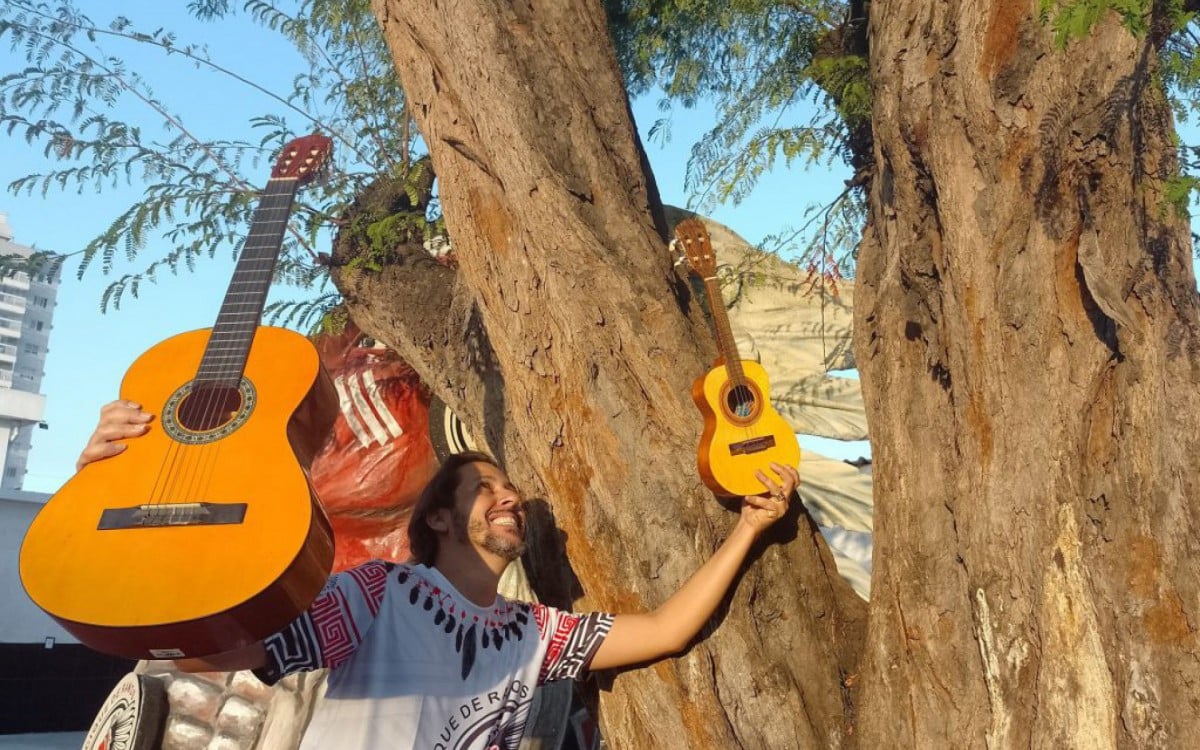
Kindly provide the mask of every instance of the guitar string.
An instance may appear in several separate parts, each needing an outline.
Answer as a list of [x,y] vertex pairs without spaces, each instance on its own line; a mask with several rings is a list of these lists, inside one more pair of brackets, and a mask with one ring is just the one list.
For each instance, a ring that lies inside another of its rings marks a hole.
[[[255,281],[269,285],[295,194],[296,180],[271,180],[256,213],[243,255],[245,261],[236,272],[227,295],[228,299],[212,333],[191,392],[181,405],[192,398],[200,399],[186,412],[195,427],[203,428],[215,425],[224,407],[228,386],[230,363],[220,362],[231,357],[245,366],[266,295],[266,290],[246,292],[236,291],[235,284]],[[203,501],[205,488],[210,485],[221,439],[197,446],[173,441],[160,472],[163,481],[157,503]],[[252,312],[258,313],[250,331],[237,331],[237,326],[228,325],[229,320],[239,321]],[[241,373],[235,373],[232,389],[237,395],[238,411],[246,407],[240,393]],[[197,385],[206,379],[206,365],[209,370],[216,369],[215,387],[204,388]],[[253,241],[274,230],[279,232],[279,241],[259,245]],[[221,347],[222,341],[212,341],[232,327],[233,347]],[[245,254],[268,249],[267,255],[257,258]],[[273,219],[269,215],[283,209],[283,218]],[[260,280],[254,277],[265,274],[268,279]],[[285,187],[282,191],[273,188]]]
[[[210,356],[202,367],[205,377],[197,377],[190,399],[195,399],[187,416],[192,428],[202,432],[217,429],[229,420],[223,418],[223,412],[236,403],[236,413],[247,406],[240,397],[240,378],[230,365],[219,360],[231,357],[235,360],[239,359],[238,350],[242,348],[235,339],[233,348],[221,347],[220,335],[225,329],[218,325],[210,336],[209,355],[217,353],[215,358]],[[177,475],[177,499],[182,502],[201,502],[205,499],[202,489],[216,464],[216,448],[221,442],[220,438],[195,445],[181,446],[181,452],[185,454],[183,465]],[[231,311],[240,318],[251,305],[240,300],[223,306],[223,312]],[[243,270],[249,275],[260,271],[257,261],[243,264]],[[217,371],[213,377],[212,368]]]
[[[167,417],[187,427],[186,421],[197,427],[203,427],[211,417],[207,415],[211,408],[211,393],[196,386],[202,380],[205,369],[205,358],[202,358],[197,377],[193,379],[193,390],[176,408],[175,414]],[[186,501],[188,497],[180,494],[180,487],[187,485],[186,477],[195,464],[191,459],[194,447],[182,442],[176,442],[172,445],[168,475],[168,481],[163,489],[161,503]],[[211,350],[212,334],[205,352],[206,357]],[[220,315],[217,324],[214,328],[220,328]],[[192,399],[197,399],[192,404],[187,403]],[[199,423],[193,421],[199,416]]]
[[[727,409],[733,418],[735,433],[740,425],[741,439],[750,440],[755,434],[752,425],[758,420],[749,418],[754,417],[754,406],[758,399],[754,395],[754,390],[749,386],[739,357],[727,357],[724,367],[725,379],[729,386],[721,400],[723,408]],[[729,350],[728,354],[737,355],[737,348],[724,306],[724,299],[721,293],[718,276],[705,276],[706,288],[709,292],[710,304],[715,319],[719,318],[725,325],[717,321],[718,339],[727,338],[724,343]],[[718,304],[722,306],[720,311],[715,310]]]
[[[262,214],[261,232],[252,232],[244,251],[246,260],[243,274],[235,274],[235,281],[247,282],[252,288],[249,292],[237,291],[231,282],[229,294],[231,304],[223,307],[223,313],[231,346],[210,346],[209,353],[217,371],[214,386],[204,389],[200,395],[202,407],[198,426],[216,429],[229,421],[223,413],[236,404],[232,419],[247,406],[241,392],[241,381],[247,365],[280,245],[271,234],[278,231],[280,241],[289,216],[295,185],[295,181],[279,181],[288,189],[281,191],[272,190],[280,185],[273,180],[259,210]],[[192,448],[195,469],[183,490],[184,500],[203,501],[202,489],[211,477],[222,440],[218,438]],[[215,327],[210,342],[219,335]],[[261,244],[253,241],[260,238],[268,240]],[[280,212],[284,215],[277,217],[271,215]]]

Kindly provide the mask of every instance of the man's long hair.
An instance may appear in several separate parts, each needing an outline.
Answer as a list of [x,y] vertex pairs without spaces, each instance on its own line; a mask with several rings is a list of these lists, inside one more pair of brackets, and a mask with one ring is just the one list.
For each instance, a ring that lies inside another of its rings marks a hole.
[[449,455],[422,491],[415,505],[408,526],[409,545],[412,559],[416,562],[432,566],[438,550],[438,536],[428,523],[430,513],[443,508],[453,508],[455,492],[459,484],[459,469],[470,464],[480,462],[501,468],[495,459],[487,454],[475,450]]

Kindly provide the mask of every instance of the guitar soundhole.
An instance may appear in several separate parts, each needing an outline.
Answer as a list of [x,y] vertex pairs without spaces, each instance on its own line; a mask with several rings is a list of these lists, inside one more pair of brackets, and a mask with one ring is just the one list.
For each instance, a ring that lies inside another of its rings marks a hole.
[[237,430],[249,420],[257,404],[256,388],[244,376],[239,384],[232,386],[215,383],[185,383],[172,394],[162,408],[162,426],[167,435],[175,441],[189,445],[203,445],[223,439]]
[[748,386],[738,385],[729,390],[726,397],[726,401],[730,414],[736,418],[747,419],[753,415],[756,401],[754,392]]
[[194,432],[209,432],[217,429],[234,419],[242,408],[242,397],[238,387],[209,386],[200,388],[185,396],[177,408],[178,422],[185,429]]

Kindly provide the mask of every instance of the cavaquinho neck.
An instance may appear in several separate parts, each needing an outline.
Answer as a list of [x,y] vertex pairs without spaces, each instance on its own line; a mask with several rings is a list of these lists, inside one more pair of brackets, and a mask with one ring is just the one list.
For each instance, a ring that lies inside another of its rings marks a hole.
[[745,385],[745,376],[732,330],[724,304],[724,299],[716,276],[710,276],[703,279],[715,330],[718,348],[730,380],[735,385]]

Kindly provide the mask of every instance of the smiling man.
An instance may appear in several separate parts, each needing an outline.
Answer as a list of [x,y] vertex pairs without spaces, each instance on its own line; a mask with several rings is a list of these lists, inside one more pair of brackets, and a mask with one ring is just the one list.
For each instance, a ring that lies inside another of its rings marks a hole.
[[[721,547],[675,594],[652,612],[641,614],[573,614],[547,606],[507,600],[496,592],[502,572],[525,550],[525,500],[493,458],[480,452],[451,455],[429,482],[415,506],[408,530],[414,561],[404,564],[375,561],[332,576],[309,610],[281,632],[238,652],[177,662],[182,669],[193,671],[253,670],[264,682],[272,683],[287,673],[325,667],[330,669],[326,695],[305,734],[302,748],[365,749],[516,750],[524,731],[536,685],[553,680],[579,677],[592,670],[647,663],[683,650],[716,609],[757,537],[784,514],[799,477],[794,467],[771,464],[772,475],[756,472],[767,493],[744,498],[738,522]],[[146,433],[152,417],[130,401],[106,405],[98,428],[80,458],[79,466],[122,452],[122,440]]]

